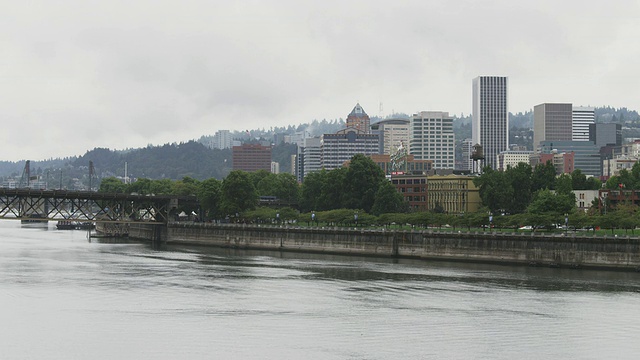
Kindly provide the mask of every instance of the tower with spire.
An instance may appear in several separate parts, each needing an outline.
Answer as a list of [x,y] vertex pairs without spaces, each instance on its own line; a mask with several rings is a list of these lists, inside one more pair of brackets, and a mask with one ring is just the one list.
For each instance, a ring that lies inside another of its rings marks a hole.
[[346,122],[346,128],[354,128],[365,133],[370,133],[370,119],[359,103],[357,103],[351,112],[347,117]]

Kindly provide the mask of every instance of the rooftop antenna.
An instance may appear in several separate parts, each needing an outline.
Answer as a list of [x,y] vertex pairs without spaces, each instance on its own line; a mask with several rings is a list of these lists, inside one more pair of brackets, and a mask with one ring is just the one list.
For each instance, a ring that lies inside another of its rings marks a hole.
[[379,104],[379,116],[382,120],[384,112],[383,111],[383,104],[381,101]]

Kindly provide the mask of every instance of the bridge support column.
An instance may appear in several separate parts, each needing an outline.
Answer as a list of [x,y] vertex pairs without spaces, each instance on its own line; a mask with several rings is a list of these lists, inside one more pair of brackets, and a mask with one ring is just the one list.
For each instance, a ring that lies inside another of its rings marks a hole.
[[155,247],[156,246],[164,245],[166,244],[167,236],[167,225],[165,224],[154,224],[153,227],[152,235],[152,239],[151,240]]

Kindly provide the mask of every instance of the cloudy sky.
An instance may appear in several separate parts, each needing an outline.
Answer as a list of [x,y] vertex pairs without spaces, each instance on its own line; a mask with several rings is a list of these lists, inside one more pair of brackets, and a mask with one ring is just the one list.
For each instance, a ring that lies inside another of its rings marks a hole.
[[42,159],[78,155],[96,147],[123,149],[191,140],[223,129],[240,130],[305,123],[316,119],[344,118],[358,101],[370,115],[436,110],[467,114],[471,113],[471,81],[478,75],[509,76],[510,112],[526,111],[541,102],[571,102],[577,105],[626,107],[640,111],[640,1],[475,0],[311,1],[297,0],[267,1],[165,0],[95,0],[0,1],[0,118],[2,122],[0,160]]

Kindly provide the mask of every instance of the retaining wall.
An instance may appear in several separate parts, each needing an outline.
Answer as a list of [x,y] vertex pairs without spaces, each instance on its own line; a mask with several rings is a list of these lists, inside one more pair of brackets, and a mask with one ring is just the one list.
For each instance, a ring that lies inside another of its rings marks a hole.
[[547,235],[488,233],[458,233],[430,231],[409,231],[369,230],[349,228],[308,228],[198,223],[170,223],[161,239],[169,244],[184,244],[253,249],[261,249],[375,256],[450,260],[569,267],[575,267],[640,270],[640,239],[627,237],[603,237]]

